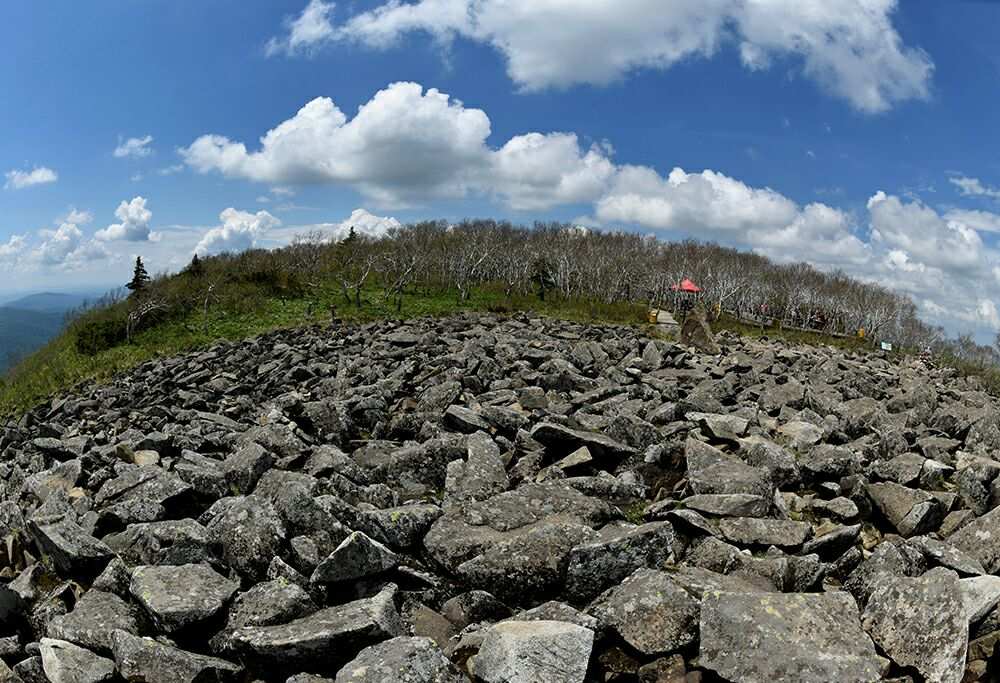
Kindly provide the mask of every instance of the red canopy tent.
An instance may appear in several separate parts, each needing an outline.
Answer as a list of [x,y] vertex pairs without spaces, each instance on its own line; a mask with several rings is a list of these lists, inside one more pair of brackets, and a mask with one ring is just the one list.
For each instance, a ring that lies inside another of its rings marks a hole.
[[672,291],[690,293],[700,293],[704,291],[689,279],[685,279],[678,285],[674,285],[671,287]]

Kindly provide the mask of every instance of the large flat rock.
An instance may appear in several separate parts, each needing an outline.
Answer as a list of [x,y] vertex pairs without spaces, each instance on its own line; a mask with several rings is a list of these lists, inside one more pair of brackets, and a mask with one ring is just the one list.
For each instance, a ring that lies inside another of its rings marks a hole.
[[849,593],[806,594],[732,593],[711,591],[705,593],[701,609],[699,663],[728,680],[750,683],[770,683],[774,681],[797,681],[803,683],[827,683],[832,681],[878,682],[887,668],[887,662],[877,655],[871,639],[862,629],[857,605]]

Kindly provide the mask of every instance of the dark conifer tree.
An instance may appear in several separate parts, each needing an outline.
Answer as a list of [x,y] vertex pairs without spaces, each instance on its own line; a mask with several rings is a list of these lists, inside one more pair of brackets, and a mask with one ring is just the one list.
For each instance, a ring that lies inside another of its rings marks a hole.
[[201,260],[197,254],[194,254],[191,262],[186,270],[187,273],[195,277],[201,277],[204,273],[204,267]]
[[137,257],[132,280],[126,286],[133,294],[137,294],[145,290],[151,282],[151,279],[147,272],[143,263],[141,257]]

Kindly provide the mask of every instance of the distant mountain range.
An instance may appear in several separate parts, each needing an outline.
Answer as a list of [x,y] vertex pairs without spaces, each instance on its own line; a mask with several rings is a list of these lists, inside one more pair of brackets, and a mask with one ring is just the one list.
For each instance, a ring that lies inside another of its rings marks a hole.
[[59,333],[64,325],[67,312],[79,307],[87,301],[86,296],[47,292],[27,296],[0,304],[0,373],[4,372],[18,359],[38,349]]

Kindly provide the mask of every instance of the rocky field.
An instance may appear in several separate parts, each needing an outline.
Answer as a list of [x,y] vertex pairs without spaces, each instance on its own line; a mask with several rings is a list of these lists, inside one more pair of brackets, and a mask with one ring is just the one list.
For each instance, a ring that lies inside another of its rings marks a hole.
[[634,330],[523,317],[471,316],[341,329],[288,331],[145,365],[110,385],[86,387],[29,414],[0,437],[0,681],[199,683],[226,681],[373,683],[676,683],[702,681],[976,681],[1000,675],[993,649],[1000,639],[1000,417],[994,401],[970,381],[920,363],[732,337],[721,338],[722,355],[706,356]]

